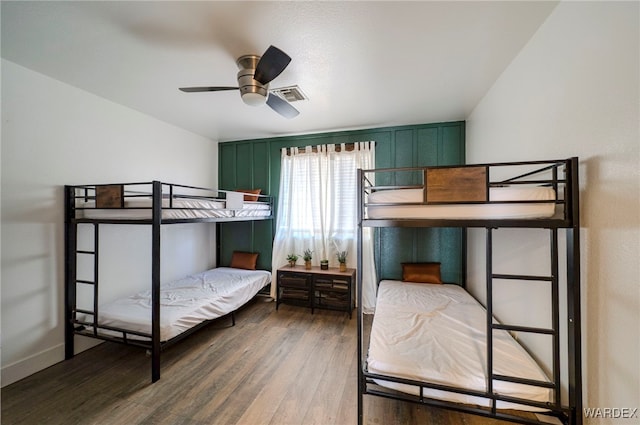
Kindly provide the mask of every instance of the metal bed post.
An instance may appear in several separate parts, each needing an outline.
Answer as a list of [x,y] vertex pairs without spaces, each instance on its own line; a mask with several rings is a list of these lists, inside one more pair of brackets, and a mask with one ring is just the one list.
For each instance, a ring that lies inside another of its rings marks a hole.
[[73,187],[65,185],[64,190],[65,214],[65,317],[65,359],[71,359],[74,355],[74,329],[72,321],[76,302],[76,288],[75,284],[76,276],[76,255],[75,255],[77,244],[77,223],[73,222],[75,200],[74,196],[75,192]]
[[221,223],[217,222],[215,224],[215,234],[216,232],[215,238],[216,260],[216,264],[215,262],[216,267],[220,267],[221,257],[221,246],[220,239],[221,241],[220,235],[222,228]]
[[162,186],[160,181],[153,181],[152,186],[153,193],[152,198],[152,319],[152,382],[157,382],[160,378],[160,354],[161,350],[160,339],[160,264],[161,260],[160,243],[160,226],[162,218]]
[[358,376],[358,425],[363,425],[363,394],[365,387],[363,368],[363,323],[362,290],[363,286],[362,281],[363,270],[362,251],[362,246],[363,230],[362,226],[363,212],[363,196],[362,192],[364,172],[358,168],[357,175],[358,182],[357,205],[358,228],[357,241],[357,297],[357,346],[358,360],[357,358]]
[[[492,247],[493,245],[492,230],[489,226],[486,230],[486,315],[486,339],[487,361],[487,375],[486,392],[493,395],[493,381],[494,377],[493,370],[493,262]],[[496,414],[496,398],[491,398],[491,413]]]
[[93,328],[94,335],[97,335],[98,331],[98,327],[99,291],[99,223],[93,223],[94,231],[94,247],[93,252],[87,252],[83,251],[83,253],[92,255],[94,260],[93,277]]
[[467,252],[468,236],[468,229],[469,228],[465,227],[460,229],[461,233],[461,252],[462,256],[461,263],[461,286],[465,289],[467,289],[467,277],[468,263],[467,265],[468,260],[467,256],[468,256]]
[[569,363],[568,371],[569,383],[569,405],[572,415],[570,419],[572,425],[579,425],[583,423],[582,414],[582,376],[581,343],[580,266],[580,232],[579,199],[578,158],[573,156],[567,164],[566,175],[570,177],[569,198],[573,201],[569,206],[570,210],[571,226],[566,232],[567,268],[568,335]]
[[554,402],[556,406],[561,406],[561,390],[560,349],[560,334],[559,297],[559,287],[558,264],[559,253],[558,248],[558,228],[550,228],[550,235],[551,268],[552,326],[553,333],[552,340],[552,350],[553,354],[552,367],[552,371],[554,386]]

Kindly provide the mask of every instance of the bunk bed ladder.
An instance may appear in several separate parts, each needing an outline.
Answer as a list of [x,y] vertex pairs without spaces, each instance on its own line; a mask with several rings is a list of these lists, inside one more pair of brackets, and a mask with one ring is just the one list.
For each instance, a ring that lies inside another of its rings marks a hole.
[[97,323],[98,319],[98,285],[99,275],[98,271],[99,261],[98,249],[99,245],[99,223],[92,223],[93,227],[93,250],[81,250],[75,249],[76,265],[77,267],[77,257],[79,254],[93,257],[93,280],[81,279],[75,279],[74,285],[81,284],[92,286],[93,294],[92,310],[82,309],[75,307],[73,311],[73,318],[75,319],[77,313],[85,314],[92,316],[93,330],[94,335],[97,335],[98,331]]
[[[556,413],[561,410],[561,393],[559,307],[558,262],[558,231],[554,228],[550,229],[550,242],[551,272],[549,276],[542,276],[507,274],[501,274],[493,273],[492,259],[493,255],[493,243],[492,228],[487,228],[486,247],[486,258],[487,312],[486,318],[487,334],[487,369],[488,373],[487,386],[487,393],[495,397],[493,386],[494,381],[504,381],[553,389],[553,400],[547,407],[554,408]],[[550,382],[528,379],[512,376],[507,376],[495,373],[493,367],[493,333],[497,330],[503,330],[509,332],[519,332],[546,335],[550,335],[552,339],[552,377]],[[549,282],[551,286],[552,320],[551,328],[532,327],[495,323],[493,319],[493,279],[541,282]],[[496,403],[499,398],[492,397],[491,413],[496,413]],[[545,407],[545,403],[539,403],[539,407]]]
[[[65,186],[65,301],[65,359],[71,359],[75,353],[74,335],[77,329],[76,322],[78,313],[92,316],[93,332],[97,336],[98,296],[98,267],[99,223],[92,223],[93,229],[93,249],[78,249],[78,223],[75,219],[75,189],[71,186]],[[93,279],[78,279],[78,259],[80,255],[93,257]],[[90,309],[78,308],[77,303],[78,285],[91,285],[93,300]]]

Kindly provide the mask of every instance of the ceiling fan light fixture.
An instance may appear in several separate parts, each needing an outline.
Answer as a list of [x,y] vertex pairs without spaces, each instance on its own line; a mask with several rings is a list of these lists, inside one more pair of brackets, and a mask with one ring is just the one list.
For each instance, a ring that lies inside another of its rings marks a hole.
[[255,92],[248,91],[241,93],[241,97],[244,103],[250,106],[260,106],[266,104],[266,96]]

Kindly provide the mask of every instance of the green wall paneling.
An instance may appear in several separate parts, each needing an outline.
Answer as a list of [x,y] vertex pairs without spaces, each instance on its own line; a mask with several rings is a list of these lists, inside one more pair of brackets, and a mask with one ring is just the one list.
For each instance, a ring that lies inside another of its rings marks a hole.
[[229,144],[219,144],[219,162],[218,166],[219,182],[219,188],[229,190],[237,188],[235,176],[237,167],[238,168],[242,166],[236,160],[236,156],[237,146]]
[[[415,251],[416,238],[412,232],[402,228],[382,228],[376,229],[375,236],[376,241],[375,248],[375,255],[378,275],[378,279],[399,279],[402,275],[401,263],[406,262],[416,262]],[[419,261],[435,261],[428,258],[424,258]]]
[[[376,246],[376,261],[379,278],[397,279],[401,278],[401,262],[440,262],[443,279],[447,282],[463,284],[463,231],[459,229],[443,229],[423,228],[419,229],[403,228],[382,228],[376,230],[375,236],[378,242]],[[416,126],[395,131],[393,144],[376,150],[376,167],[413,167],[462,164],[465,162],[464,149],[464,122],[450,123]],[[393,179],[389,174],[383,181],[378,180],[375,184],[417,184],[419,176],[415,174],[399,176]],[[387,249],[382,257],[379,251],[381,246],[388,247],[393,246],[397,248],[389,253]]]
[[[376,142],[376,168],[464,164],[465,158],[464,122],[451,122],[368,129],[262,139],[224,142],[219,144],[219,188],[224,189],[262,188],[263,193],[274,195],[276,206],[279,187],[281,148],[304,147],[310,145],[348,143],[372,140]],[[376,261],[380,278],[401,278],[401,262],[438,261],[442,263],[443,279],[449,282],[462,283],[462,261],[463,235],[461,229],[426,229],[386,228],[376,230]],[[222,265],[229,263],[233,250],[260,252],[259,268],[271,269],[271,246],[276,222],[272,221],[222,224],[220,239],[220,259]],[[375,184],[416,184],[417,176],[395,178],[388,175],[379,179]],[[381,255],[380,246],[396,248]]]
[[458,126],[443,126],[440,130],[442,134],[438,144],[438,165],[457,165],[465,163],[464,143],[461,144],[457,143],[449,143],[449,141],[460,140],[464,141],[464,127]]
[[233,251],[255,252],[253,246],[253,227],[251,222],[230,222],[226,223],[222,223],[218,229],[220,233],[219,238],[220,243],[219,252],[219,266],[227,266],[230,264]]
[[[270,173],[268,156],[269,148],[269,142],[243,142],[235,144],[220,144],[219,149],[219,187],[226,190],[245,189],[261,189],[263,193],[268,194]],[[220,234],[219,259],[220,265],[229,265],[233,251],[260,252],[257,265],[260,269],[271,269],[271,242],[273,238],[273,225],[272,220],[266,221],[236,222],[222,223],[219,228]]]
[[[395,131],[394,156],[392,167],[410,167],[415,166],[415,160],[416,146],[414,134],[416,132],[412,129]],[[400,185],[407,185],[416,184],[415,176],[412,172],[411,174],[404,174],[397,176],[395,184]]]
[[[438,136],[439,128],[426,128],[417,130],[417,136],[420,143],[420,147],[417,153],[418,159],[418,163],[424,166],[438,165],[439,161],[438,152]],[[459,158],[455,159],[459,161]]]
[[269,158],[269,142],[258,142],[253,144],[252,160],[249,165],[250,165],[252,173],[252,188],[260,188],[265,193],[269,193],[270,171],[268,158]]
[[261,254],[258,258],[258,268],[271,270],[272,250],[272,242],[274,235],[275,221],[266,220],[262,221],[253,222],[253,229],[254,239],[252,242],[253,252],[258,252]]
[[258,269],[271,269],[271,254],[273,234],[272,222],[268,220],[245,222],[235,222],[221,223],[219,229],[220,233],[219,260],[219,266],[226,266],[230,265],[233,251],[257,252],[260,253],[257,263]]
[[466,246],[464,243],[465,230],[457,228],[441,228],[439,236],[440,253],[447,253],[447,258],[440,257],[441,267],[441,273],[443,281],[449,283],[454,283],[463,284],[465,275],[466,265],[463,263],[464,257],[462,253]]
[[253,147],[251,143],[242,143],[237,145],[236,154],[236,168],[235,173],[236,189],[252,189],[253,187]]

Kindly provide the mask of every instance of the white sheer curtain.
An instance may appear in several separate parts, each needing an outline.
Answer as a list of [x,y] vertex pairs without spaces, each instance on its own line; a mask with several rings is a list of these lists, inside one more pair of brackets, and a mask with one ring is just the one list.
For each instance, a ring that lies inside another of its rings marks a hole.
[[[313,251],[312,265],[319,265],[320,260],[328,259],[330,266],[337,266],[336,251],[348,251],[347,266],[356,269],[357,261],[357,168],[370,169],[375,165],[374,142],[360,142],[354,144],[354,150],[348,151],[343,143],[339,152],[335,150],[335,145],[317,145],[315,153],[310,146],[301,151],[297,148],[283,149],[281,159],[281,172],[276,231],[274,242],[272,267],[274,271],[286,263],[286,256],[291,253],[302,254],[307,248]],[[376,278],[373,251],[373,241],[371,229],[366,227],[363,231],[363,308],[367,311],[373,310],[375,304]],[[275,272],[270,294],[275,298]]]

